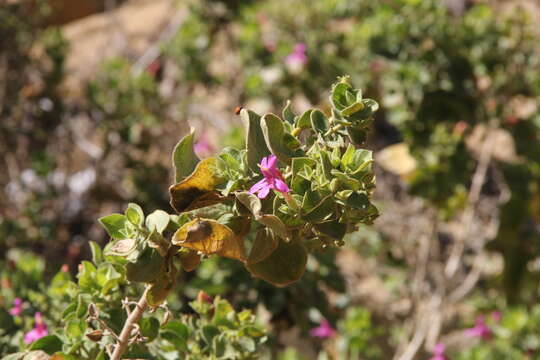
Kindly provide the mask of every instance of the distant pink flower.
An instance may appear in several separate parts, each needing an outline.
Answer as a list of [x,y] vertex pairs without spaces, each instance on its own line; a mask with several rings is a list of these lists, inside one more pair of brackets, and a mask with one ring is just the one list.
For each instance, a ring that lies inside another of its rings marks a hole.
[[484,340],[488,340],[491,339],[492,335],[492,331],[487,325],[485,322],[485,317],[483,316],[478,316],[476,319],[475,326],[466,330],[465,329],[465,334],[467,337],[476,338],[480,338]]
[[448,360],[446,356],[444,355],[446,348],[445,344],[439,343],[435,345],[432,351],[433,356],[428,360]]
[[211,144],[207,139],[207,138],[204,134],[194,145],[194,152],[200,157],[206,157],[210,155],[214,150],[213,146]]
[[330,338],[336,335],[336,329],[332,328],[328,321],[325,319],[323,319],[318,327],[316,327],[310,330],[310,336],[315,337],[323,339]]
[[289,66],[294,69],[297,69],[302,67],[307,63],[308,59],[306,52],[307,46],[303,43],[297,43],[294,48],[293,52],[288,55],[285,59],[285,63]]
[[277,157],[274,155],[270,155],[270,156],[263,158],[259,166],[264,177],[263,179],[252,186],[249,192],[252,194],[256,193],[260,199],[264,199],[269,194],[270,190],[276,190],[283,193],[288,193],[290,190],[285,182],[281,173],[277,167]]
[[24,339],[25,344],[29,344],[49,334],[48,333],[47,327],[42,318],[42,316],[40,312],[36,312],[35,317],[35,324],[33,329],[25,334]]
[[23,299],[16,297],[13,302],[13,306],[10,310],[9,313],[14,316],[18,316],[22,313],[23,307]]

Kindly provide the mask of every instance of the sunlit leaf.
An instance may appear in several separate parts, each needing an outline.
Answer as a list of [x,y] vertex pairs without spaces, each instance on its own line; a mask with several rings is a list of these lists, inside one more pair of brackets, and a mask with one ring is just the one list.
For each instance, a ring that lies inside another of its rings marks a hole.
[[243,261],[245,260],[245,251],[241,239],[237,238],[231,229],[215,220],[197,218],[187,223],[174,234],[172,241],[173,244],[179,246],[202,252],[204,254],[209,255],[216,254],[221,256]]
[[175,172],[175,182],[179,182],[192,173],[199,161],[199,159],[194,151],[194,130],[192,129],[190,133],[181,139],[175,147],[173,153],[172,161]]
[[129,205],[128,203],[128,208],[126,209],[125,214],[127,218],[132,224],[137,225],[139,226],[143,224],[144,220],[144,214],[142,208],[138,205],[134,203],[130,203]]
[[292,157],[298,156],[302,156],[303,152],[299,149],[294,150],[288,146],[285,140],[285,131],[283,122],[280,118],[273,114],[267,114],[262,117],[261,126],[262,132],[267,145],[274,155],[275,154],[279,159],[279,160],[285,163],[290,163]]
[[157,231],[157,233],[162,234],[165,229],[166,229],[168,224],[170,220],[169,214],[162,210],[157,210],[148,215],[146,219],[146,227],[151,231]]
[[248,164],[251,170],[258,172],[258,164],[261,160],[263,158],[271,154],[266,144],[260,124],[261,120],[260,116],[250,110],[242,109],[240,113],[241,118],[244,124],[246,136],[246,147]]
[[111,237],[115,239],[124,239],[126,236],[123,230],[125,229],[126,222],[128,221],[126,216],[121,214],[113,214],[100,218],[99,221],[104,228]]
[[216,158],[208,158],[201,161],[197,166],[192,174],[181,182],[171,186],[169,190],[171,195],[171,205],[179,213],[207,206],[221,202],[223,199],[215,189],[217,185],[223,181],[216,175],[215,168]]

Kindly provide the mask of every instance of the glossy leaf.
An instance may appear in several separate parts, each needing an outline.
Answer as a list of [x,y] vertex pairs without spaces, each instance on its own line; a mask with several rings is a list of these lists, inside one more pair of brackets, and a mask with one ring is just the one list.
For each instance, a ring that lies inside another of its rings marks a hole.
[[125,214],[127,218],[132,224],[140,226],[143,224],[144,220],[144,214],[142,208],[138,205],[134,203],[130,203],[129,205],[128,203],[128,208],[126,209]]
[[61,352],[63,343],[59,337],[55,335],[47,335],[37,340],[32,343],[29,349],[32,350],[41,350],[45,352],[50,355],[51,355],[60,350]]
[[162,210],[157,210],[148,215],[146,219],[146,226],[148,230],[153,231],[155,230],[157,233],[162,234],[167,227],[169,223],[170,219],[169,214]]
[[194,130],[192,129],[190,133],[182,138],[177,144],[173,151],[173,155],[172,160],[175,173],[175,182],[177,183],[184,179],[192,173],[199,162],[199,158],[197,156],[194,151]]
[[126,222],[128,221],[126,216],[121,214],[113,214],[100,218],[99,221],[105,229],[111,238],[115,239],[122,239],[126,238],[125,230]]
[[264,138],[269,149],[277,156],[279,160],[287,164],[291,162],[291,158],[299,155],[285,144],[285,131],[283,122],[280,118],[273,114],[267,114],[263,116],[261,123],[261,127]]
[[261,160],[263,158],[271,154],[267,146],[265,140],[261,127],[261,119],[259,115],[249,110],[242,109],[240,113],[241,118],[244,124],[246,136],[246,145],[248,165],[251,170],[257,172],[259,171],[258,164]]
[[327,118],[322,111],[318,110],[313,110],[310,116],[313,129],[317,132],[323,134],[327,132],[329,128],[329,123]]
[[285,119],[288,123],[293,124],[296,116],[295,115],[292,111],[291,108],[291,104],[290,100],[287,100],[286,106],[284,108],[282,113],[283,119]]

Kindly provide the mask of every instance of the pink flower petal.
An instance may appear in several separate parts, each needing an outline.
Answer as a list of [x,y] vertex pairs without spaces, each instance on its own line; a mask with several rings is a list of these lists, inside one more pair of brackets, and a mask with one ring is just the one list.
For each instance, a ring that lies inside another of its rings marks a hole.
[[262,199],[266,198],[269,193],[271,188],[269,184],[258,191],[258,196],[261,200]]
[[282,180],[280,179],[276,179],[275,182],[275,189],[283,193],[288,193],[290,190],[286,183]]
[[276,169],[277,159],[276,155],[272,154],[267,157],[267,161],[266,168],[271,169]]
[[261,190],[263,187],[268,186],[268,184],[266,178],[264,178],[252,186],[249,191],[252,195],[253,194]]

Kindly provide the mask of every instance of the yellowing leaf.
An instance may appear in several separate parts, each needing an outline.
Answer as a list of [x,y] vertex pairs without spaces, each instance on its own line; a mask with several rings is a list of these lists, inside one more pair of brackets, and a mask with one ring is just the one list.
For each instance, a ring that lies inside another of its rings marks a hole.
[[217,176],[215,170],[216,158],[208,158],[199,162],[192,174],[180,182],[170,187],[171,203],[172,207],[180,213],[186,211],[208,206],[221,202],[224,198],[215,190],[216,186],[222,181]]
[[178,254],[183,270],[188,272],[192,271],[196,269],[200,263],[201,257],[202,256],[197,253],[197,251],[192,250],[188,250],[180,252]]
[[197,218],[183,225],[173,236],[172,243],[175,245],[194,250],[199,251],[207,255],[217,254],[218,255],[242,261],[245,261],[245,251],[241,239],[237,238],[230,228],[214,220]]

